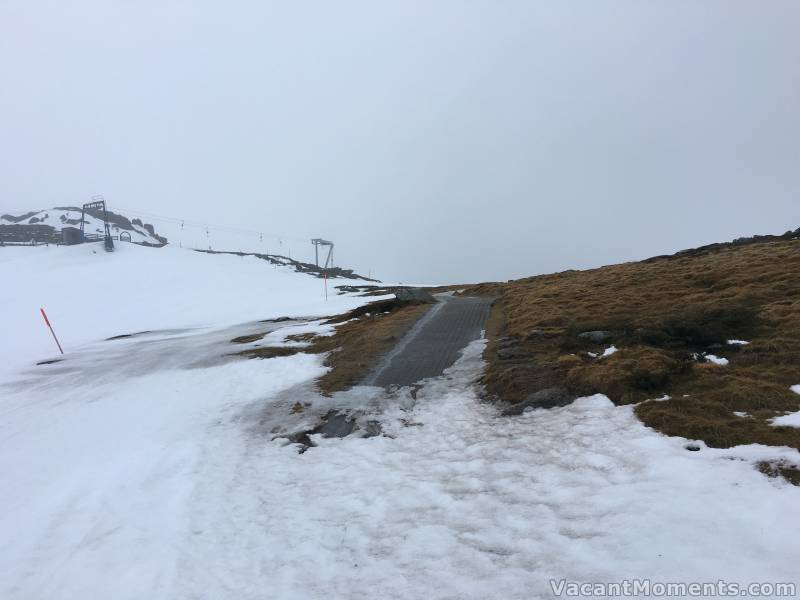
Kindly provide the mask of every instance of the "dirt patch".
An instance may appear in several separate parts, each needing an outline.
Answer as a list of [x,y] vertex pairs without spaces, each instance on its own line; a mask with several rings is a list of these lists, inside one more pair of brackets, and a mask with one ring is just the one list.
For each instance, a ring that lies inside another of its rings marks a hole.
[[782,461],[775,461],[773,462],[763,461],[758,464],[758,469],[763,473],[769,477],[782,477],[794,485],[800,486],[800,469],[797,468]]
[[[512,403],[524,402],[533,392],[561,386],[575,397],[601,391],[618,404],[634,403],[669,395],[671,400],[639,403],[635,412],[645,424],[667,434],[699,439],[716,448],[748,443],[800,446],[800,429],[771,426],[767,420],[784,412],[800,410],[800,397],[788,389],[797,382],[800,358],[800,240],[787,238],[751,239],[741,243],[721,244],[665,257],[583,271],[570,271],[509,282],[473,285],[463,293],[501,296],[494,306],[488,328],[490,339],[485,355],[488,365],[484,380],[488,394]],[[707,354],[727,358],[728,364],[721,367],[704,358]],[[748,345],[729,344],[729,340],[748,340]],[[619,351],[602,356],[611,345]],[[734,412],[748,413],[748,418],[737,417]]]
[[318,390],[325,395],[348,389],[360,382],[375,365],[382,355],[391,350],[420,317],[426,313],[432,305],[428,303],[392,299],[375,302],[357,308],[349,312],[329,319],[326,323],[338,324],[335,334],[330,336],[315,336],[311,334],[301,334],[287,337],[292,341],[306,342],[307,346],[289,347],[268,347],[250,348],[237,353],[252,358],[272,358],[278,356],[289,356],[299,352],[312,353],[328,353],[324,364],[331,369],[317,381]]

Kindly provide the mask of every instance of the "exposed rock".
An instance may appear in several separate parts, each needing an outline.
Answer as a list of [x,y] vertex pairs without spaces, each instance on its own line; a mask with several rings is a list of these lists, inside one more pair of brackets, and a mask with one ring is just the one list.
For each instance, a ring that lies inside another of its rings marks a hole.
[[12,223],[19,223],[35,215],[39,211],[31,211],[19,216],[15,216],[8,214],[4,214],[0,215],[0,219],[8,221]]
[[551,408],[568,405],[574,400],[574,397],[568,393],[566,389],[558,387],[544,389],[528,395],[524,401],[513,405],[502,412],[503,416],[513,416],[522,414],[528,408]]
[[497,356],[499,360],[515,360],[528,358],[530,356],[528,352],[520,349],[510,348],[502,348],[497,351]]
[[366,422],[364,429],[365,432],[363,437],[367,438],[370,437],[374,437],[378,436],[382,434],[382,427],[379,421],[371,420]]
[[281,316],[281,317],[270,319],[266,319],[259,321],[262,323],[278,323],[282,322],[291,321],[292,319],[291,317],[285,316]]
[[594,331],[589,331],[578,334],[578,337],[592,342],[599,343],[605,342],[611,339],[612,335],[609,331],[598,330]]
[[411,301],[429,303],[435,303],[436,299],[426,290],[423,288],[397,288],[394,292],[397,299],[405,301]]
[[346,414],[336,414],[334,415],[328,415],[323,425],[314,430],[314,433],[321,433],[325,438],[335,437],[342,438],[347,436],[355,429],[356,421]]
[[[297,261],[285,256],[257,253],[252,253],[237,251],[221,251],[197,249],[194,251],[211,254],[221,254],[241,256],[254,256],[258,258],[280,266],[291,266],[298,272],[311,274],[321,278],[326,277],[330,279],[340,278],[357,279],[372,281],[378,281],[356,273],[349,269],[343,269],[338,267],[334,267],[326,269],[313,264]],[[159,235],[155,237],[161,239]]]
[[502,337],[497,340],[496,345],[498,349],[504,348],[508,348],[517,345],[520,341],[514,337]]

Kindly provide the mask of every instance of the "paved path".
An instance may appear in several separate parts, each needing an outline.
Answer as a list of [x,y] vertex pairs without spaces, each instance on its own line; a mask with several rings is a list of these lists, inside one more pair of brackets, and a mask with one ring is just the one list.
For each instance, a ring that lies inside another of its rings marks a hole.
[[384,387],[395,385],[410,385],[423,379],[440,375],[457,360],[460,351],[470,342],[480,337],[489,313],[491,298],[457,297],[446,295],[436,295],[440,302],[433,307],[408,333],[365,380],[363,384]]

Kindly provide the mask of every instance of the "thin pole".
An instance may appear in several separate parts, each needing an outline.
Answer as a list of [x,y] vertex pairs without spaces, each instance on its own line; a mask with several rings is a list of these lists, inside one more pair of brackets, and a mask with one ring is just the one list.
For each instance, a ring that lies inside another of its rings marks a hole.
[[325,297],[326,301],[328,300],[328,296],[327,279],[327,270],[324,275],[324,281],[325,293]]
[[64,354],[63,350],[50,322],[43,308],[40,308],[41,313],[47,326],[48,326],[61,354]]

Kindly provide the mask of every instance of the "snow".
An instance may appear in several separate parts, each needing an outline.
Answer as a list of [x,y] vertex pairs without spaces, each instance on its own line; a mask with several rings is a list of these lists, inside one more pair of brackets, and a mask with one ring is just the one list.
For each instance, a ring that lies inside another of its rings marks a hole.
[[770,420],[771,425],[775,426],[779,426],[800,427],[800,411],[796,411],[782,416],[775,417]]
[[[22,225],[29,224],[33,220],[35,224],[52,226],[56,231],[60,231],[64,226],[80,228],[80,224],[72,224],[65,221],[74,220],[80,221],[81,215],[81,210],[66,210],[53,208],[37,212],[16,223]],[[132,236],[130,241],[139,243],[143,242],[160,245],[160,241],[142,226],[131,223],[132,229],[122,229],[115,225],[110,225],[111,235],[118,235],[124,230]],[[102,220],[86,213],[84,228],[85,234],[105,234],[104,225]],[[0,225],[14,224],[14,221],[0,217]],[[159,233],[157,228],[155,233]]]
[[[153,599],[362,598],[373,592],[383,598],[550,598],[549,579],[594,580],[652,577],[666,580],[795,581],[799,488],[757,473],[752,463],[769,458],[797,462],[796,450],[755,446],[686,452],[686,439],[662,436],[641,425],[630,406],[616,407],[602,395],[582,398],[567,407],[529,412],[514,418],[500,417],[493,406],[480,402],[474,383],[482,367],[483,339],[472,344],[444,377],[430,380],[415,395],[363,387],[325,399],[314,393],[309,380],[325,371],[319,356],[299,355],[263,361],[226,358],[230,338],[249,329],[243,324],[225,330],[164,333],[90,345],[59,363],[28,369],[23,382],[5,386],[0,431],[0,466],[6,482],[0,496],[0,533],[12,543],[0,555],[0,597]],[[355,405],[382,422],[386,437],[322,439],[302,454],[283,438],[273,439],[274,420],[284,418],[289,432],[315,412]],[[318,327],[311,323],[270,323],[275,338],[292,329]],[[291,415],[290,406],[301,400],[311,406],[306,413]]]
[[748,341],[733,339],[727,340],[728,345],[747,345],[751,343]]
[[[201,253],[173,247],[151,248],[128,244],[117,244],[114,253],[104,252],[101,243],[70,246],[0,247],[0,274],[11,293],[0,295],[0,313],[4,317],[0,353],[6,367],[18,367],[58,352],[38,309],[44,307],[65,351],[69,352],[85,343],[117,335],[149,330],[222,326],[253,320],[284,316],[328,315],[344,312],[375,298],[362,298],[349,295],[337,295],[329,281],[329,298],[325,299],[323,282],[318,278],[295,272],[291,267],[277,267],[257,258]],[[365,282],[350,280],[332,280],[337,283],[357,284]]]
[[193,472],[213,446],[215,427],[231,418],[242,403],[252,402],[324,372],[317,357],[306,355],[274,359],[266,370],[263,362],[244,360],[198,368],[196,363],[208,359],[209,348],[221,347],[238,331],[225,331],[212,334],[153,336],[139,342],[112,342],[73,354],[63,362],[27,372],[24,384],[4,389],[0,467],[6,483],[0,496],[0,530],[4,539],[14,540],[13,551],[7,546],[0,560],[0,597],[49,598],[105,597],[124,598],[158,597],[159,581],[170,581],[191,534],[186,530],[187,512],[196,483]]
[[[232,353],[249,346],[285,344],[287,334],[334,331],[315,317],[341,312],[374,298],[332,295],[326,303],[320,280],[249,257],[201,254],[175,248],[152,249],[127,245],[108,255],[97,245],[0,249],[0,272],[11,292],[0,299],[5,316],[0,357],[0,536],[6,543],[0,556],[0,598],[48,599],[100,598],[156,600],[290,598],[551,598],[549,579],[596,581],[641,577],[686,581],[795,581],[800,488],[762,475],[753,465],[765,459],[800,465],[797,450],[754,445],[718,450],[693,441],[699,452],[686,451],[687,439],[661,435],[642,425],[629,406],[615,406],[601,394],[577,400],[569,406],[505,417],[478,397],[484,340],[473,342],[445,376],[428,380],[417,392],[361,387],[326,398],[316,392],[312,381],[326,370],[323,356],[302,354],[267,360],[244,360]],[[367,438],[360,432],[340,440],[314,436],[315,446],[302,453],[286,436],[313,428],[321,414],[347,408],[361,422],[380,421],[385,435]],[[45,305],[68,352],[59,363],[34,365],[32,361],[52,354],[52,342],[37,313]],[[231,338],[256,332],[266,335],[249,345],[231,344]],[[284,315],[306,317],[284,322],[260,321]],[[103,338],[133,332],[141,334],[106,342]]]
[[598,358],[598,356],[602,358],[610,356],[618,351],[616,347],[612,345],[604,350],[604,352],[600,355],[594,352],[590,351],[586,354],[592,358]]
[[711,354],[705,354],[704,356],[706,360],[714,364],[722,366],[728,365],[729,363],[728,359]]
[[695,353],[692,355],[695,360],[702,362],[710,362],[710,363],[722,366],[728,365],[729,363],[728,359],[711,354],[707,353]]
[[750,416],[749,413],[742,411],[734,411],[733,414],[738,417],[743,418],[749,417]]
[[671,396],[667,395],[668,394],[663,394],[661,397],[650,399],[645,400],[645,402],[660,402],[667,401],[671,399]]
[[790,387],[791,391],[796,392],[794,393],[800,394],[800,384],[798,384]]

